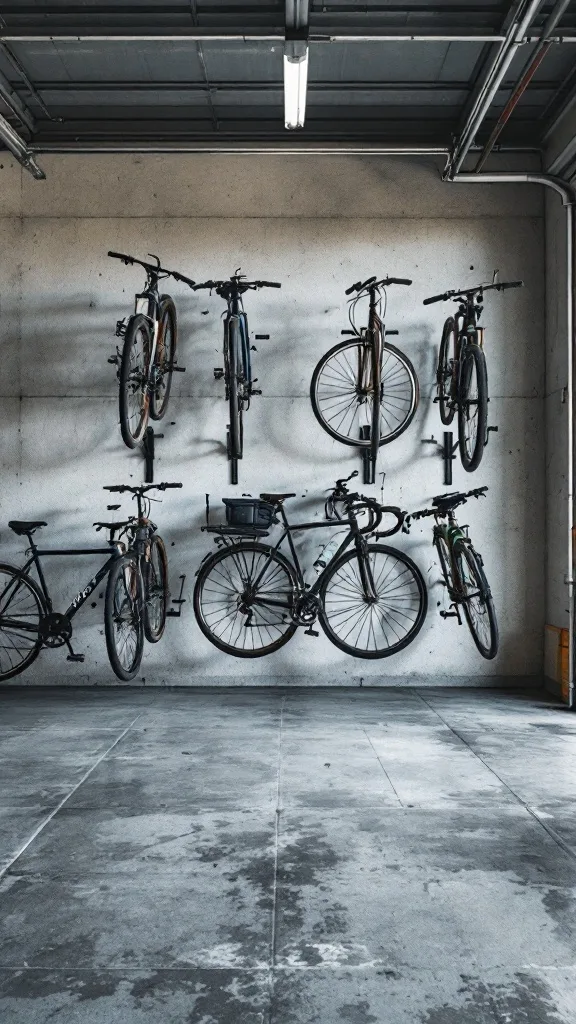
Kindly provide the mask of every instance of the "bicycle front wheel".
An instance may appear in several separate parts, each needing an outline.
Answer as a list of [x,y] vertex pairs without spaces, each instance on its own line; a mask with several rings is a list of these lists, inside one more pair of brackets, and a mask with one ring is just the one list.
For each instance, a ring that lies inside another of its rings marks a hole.
[[480,465],[486,440],[488,391],[486,362],[483,350],[473,342],[466,345],[462,363],[458,400],[458,430],[460,454],[463,467],[468,473],[473,471]]
[[139,669],[142,657],[144,639],[143,616],[143,584],[136,555],[128,554],[116,560],[111,569],[108,578],[105,600],[105,628],[106,644],[110,663],[117,677],[124,681],[132,679]]
[[24,575],[15,567],[1,563],[0,568],[0,681],[6,680],[26,670],[38,656],[42,646],[40,634],[40,621],[45,612],[43,599],[35,581]]
[[237,320],[231,319],[228,334],[229,350],[228,358],[229,376],[228,388],[229,392],[229,458],[234,459],[241,459],[243,452],[243,433],[242,412],[243,408],[242,391],[244,380],[244,362],[242,356],[239,326]]
[[[372,359],[373,346],[368,339],[351,339],[335,346],[324,355],[314,370],[310,393],[313,411],[321,426],[336,440],[350,446],[371,447],[371,438],[360,440],[361,428],[370,425],[371,434],[379,434],[379,445],[390,443],[406,430],[415,415],[419,400],[419,384],[414,367],[404,353],[388,343],[382,346],[380,362],[380,382],[375,395],[373,387],[366,385],[366,363]],[[373,423],[379,425],[373,431]]]
[[149,405],[149,381],[150,359],[152,340],[148,321],[141,313],[131,317],[127,326],[121,361],[120,376],[119,409],[122,438],[127,447],[134,448],[143,438],[148,423]]
[[147,642],[156,643],[162,638],[165,627],[169,593],[168,586],[168,563],[165,545],[161,537],[154,535],[151,540],[149,560],[146,565],[144,581],[144,631]]
[[487,660],[492,660],[498,652],[499,636],[495,609],[489,585],[482,567],[481,558],[470,545],[461,541],[456,544],[454,555],[458,571],[463,598],[462,606],[467,623],[479,653]]
[[334,564],[323,580],[320,592],[320,621],[327,636],[339,649],[356,657],[371,659],[388,657],[400,651],[413,641],[423,625],[427,609],[427,594],[425,582],[416,564],[404,553],[386,545],[372,544],[366,546],[366,557],[373,578],[376,599],[372,601],[365,596],[357,551],[345,552]]
[[177,324],[176,309],[172,298],[167,295],[163,295],[160,302],[157,349],[155,356],[155,364],[156,380],[150,401],[150,417],[156,421],[163,418],[167,409],[171,388],[174,364],[176,360],[177,334]]
[[238,543],[216,553],[204,562],[199,572],[194,592],[194,612],[202,633],[220,650],[237,657],[261,657],[280,649],[294,634],[298,626],[292,622],[291,614],[296,590],[296,577],[293,567],[283,555],[260,543]]
[[439,402],[441,420],[443,424],[449,426],[452,422],[456,411],[455,396],[455,382],[454,378],[456,361],[457,341],[458,336],[456,323],[454,317],[449,317],[445,322],[442,337],[437,368],[437,394]]

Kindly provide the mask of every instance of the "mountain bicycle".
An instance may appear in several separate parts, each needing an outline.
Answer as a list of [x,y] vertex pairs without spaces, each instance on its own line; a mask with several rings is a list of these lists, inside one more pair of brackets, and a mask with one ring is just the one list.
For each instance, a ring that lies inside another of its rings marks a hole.
[[119,384],[119,409],[121,433],[124,443],[132,450],[143,440],[150,416],[153,420],[162,420],[167,408],[174,371],[184,372],[185,368],[177,365],[177,321],[175,305],[170,295],[159,295],[159,281],[171,277],[193,288],[194,282],[180,273],[162,267],[157,256],[151,255],[157,264],[150,264],[125,254],[109,251],[108,256],[121,260],[125,265],[137,264],[146,270],[146,283],[142,293],[136,294],[134,312],[129,318],[117,321],[116,336],[124,339],[122,352],[118,349],[108,361],[116,365]]
[[[245,292],[262,288],[281,288],[281,283],[265,281],[248,282],[238,270],[229,280],[209,281],[194,285],[194,290],[204,289],[213,290],[227,302],[227,310],[224,316],[223,358],[225,366],[214,368],[214,379],[225,379],[225,397],[229,404],[229,423],[227,427],[227,453],[231,466],[231,484],[238,484],[238,462],[243,456],[243,412],[248,410],[251,397],[263,393],[253,386],[258,380],[252,377],[251,359],[247,316],[243,306],[242,296]],[[270,335],[256,335],[256,339],[268,339]]]
[[421,510],[406,516],[403,530],[409,533],[411,521],[430,516],[435,518],[432,542],[436,548],[443,576],[443,582],[447,589],[451,610],[439,612],[443,618],[454,617],[462,624],[461,609],[478,650],[483,657],[490,660],[497,655],[499,643],[499,636],[495,608],[490,588],[484,572],[482,557],[474,548],[467,532],[467,526],[458,525],[454,512],[456,508],[465,503],[470,497],[481,498],[489,489],[485,486],[464,493],[456,492],[438,496],[432,499],[433,508]]
[[[403,352],[385,340],[387,335],[398,334],[398,331],[387,331],[384,326],[387,298],[386,288],[391,284],[410,285],[411,280],[390,277],[379,280],[372,277],[363,282],[358,282],[346,290],[346,296],[355,293],[350,301],[349,318],[352,330],[343,330],[341,334],[352,335],[355,340],[341,342],[325,353],[314,370],[310,392],[313,411],[321,426],[335,439],[347,445],[370,449],[371,461],[376,462],[379,447],[396,439],[411,423],[419,403],[419,384],[413,365]],[[359,329],[354,321],[358,301],[367,295],[369,299],[368,327]]]
[[450,426],[457,409],[459,447],[462,464],[466,471],[472,472],[479,466],[488,437],[487,415],[488,399],[487,369],[484,348],[484,328],[478,324],[483,310],[483,294],[489,290],[505,290],[524,286],[522,282],[495,282],[462,290],[453,290],[424,299],[424,305],[453,299],[458,305],[457,315],[446,318],[443,330],[436,373],[437,395],[435,399],[439,404],[442,423]]
[[[147,517],[145,492],[154,489],[162,491],[182,484],[162,483],[140,487],[111,486],[103,489],[118,492],[131,491],[138,499],[138,516],[121,522],[99,522],[94,524],[98,530],[108,530],[108,547],[40,549],[32,537],[37,530],[47,525],[45,521],[9,521],[8,526],[18,536],[26,536],[29,542],[28,559],[22,567],[0,563],[0,682],[21,673],[33,663],[43,647],[51,648],[68,647],[68,661],[84,662],[84,655],[74,652],[71,643],[73,617],[104,578],[108,576],[105,599],[105,633],[108,656],[115,674],[122,680],[129,680],[137,673],[142,659],[144,636],[153,643],[159,640],[163,632],[168,594],[166,553],[162,540],[155,534],[156,528]],[[41,562],[42,557],[90,555],[105,554],[109,557],[88,583],[72,600],[64,613],[55,612]],[[36,570],[38,581],[31,575],[32,567]],[[120,540],[123,533],[127,535],[127,542]],[[108,509],[118,509],[120,505],[110,505]]]
[[[236,657],[253,658],[267,655],[283,647],[301,625],[308,635],[319,636],[312,627],[318,619],[326,636],[344,653],[366,659],[383,658],[399,652],[415,639],[423,624],[427,608],[426,586],[420,570],[406,554],[392,547],[369,541],[391,536],[400,530],[405,515],[396,507],[381,506],[376,500],[348,491],[346,484],[357,472],[346,479],[337,481],[326,507],[326,521],[289,523],[283,502],[296,495],[263,493],[259,498],[223,499],[227,510],[227,525],[202,527],[216,535],[219,550],[206,556],[198,571],[194,594],[194,611],[202,633],[219,649]],[[334,538],[314,564],[318,576],[311,585],[307,584],[291,534],[325,527],[345,529],[345,538]],[[277,544],[261,543],[273,525],[280,523],[282,532]],[[377,532],[384,516],[390,514],[396,522],[386,532]],[[279,550],[287,538],[291,560]],[[332,505],[340,505],[340,518],[333,518]]]

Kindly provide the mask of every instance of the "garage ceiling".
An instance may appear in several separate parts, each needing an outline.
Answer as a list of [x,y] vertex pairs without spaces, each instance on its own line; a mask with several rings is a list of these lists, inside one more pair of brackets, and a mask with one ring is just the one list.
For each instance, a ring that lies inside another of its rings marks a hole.
[[[282,142],[411,144],[449,147],[466,122],[483,77],[521,5],[485,0],[407,0],[403,3],[347,0],[240,2],[233,0],[120,0],[72,2],[29,1],[0,4],[0,110],[13,130],[35,150],[152,144],[174,146],[199,142],[246,143]],[[576,90],[576,2],[566,2],[551,45],[497,141],[507,148],[540,148],[547,130]],[[305,126],[290,133],[284,128],[283,61],[287,14],[295,10],[310,52]],[[558,3],[533,4],[534,14],[476,135],[476,148],[485,141],[536,47],[547,18]]]

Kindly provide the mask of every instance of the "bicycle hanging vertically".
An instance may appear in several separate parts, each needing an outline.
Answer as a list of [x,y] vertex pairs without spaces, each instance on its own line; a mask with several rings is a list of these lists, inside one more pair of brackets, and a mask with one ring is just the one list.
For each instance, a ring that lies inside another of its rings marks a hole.
[[118,366],[119,394],[119,412],[122,437],[127,447],[134,448],[144,439],[149,419],[161,420],[167,410],[173,371],[184,372],[184,367],[177,366],[177,321],[175,304],[168,294],[159,295],[158,282],[169,277],[193,287],[195,282],[178,272],[163,268],[155,255],[156,264],[147,263],[125,254],[109,251],[108,256],[119,259],[126,265],[136,264],[144,268],[147,278],[143,292],[135,295],[135,311],[129,318],[117,321],[116,336],[124,338],[122,352],[118,351],[108,361]]
[[523,281],[495,282],[461,290],[451,290],[424,300],[424,305],[452,299],[459,305],[455,316],[448,317],[444,323],[436,375],[437,393],[435,401],[439,403],[442,422],[448,427],[458,411],[458,441],[462,465],[466,471],[472,472],[479,466],[488,438],[488,432],[498,427],[488,427],[488,386],[487,369],[484,348],[484,328],[478,324],[483,310],[483,293],[489,290],[504,290],[523,286]]
[[[251,397],[263,393],[258,389],[253,388],[258,379],[252,377],[251,355],[247,315],[243,306],[242,296],[246,291],[264,288],[281,288],[281,283],[258,280],[249,283],[238,271],[229,280],[211,280],[195,285],[194,290],[204,289],[213,290],[227,302],[227,308],[224,318],[223,353],[224,366],[214,368],[214,377],[218,380],[223,378],[225,383],[225,397],[229,405],[229,422],[227,428],[227,456],[231,466],[231,484],[238,484],[238,462],[243,456],[243,413],[249,409]],[[268,339],[269,335],[256,335],[256,338]]]
[[[350,301],[349,316],[352,329],[341,332],[353,336],[353,340],[341,342],[325,353],[314,370],[310,391],[313,410],[320,424],[333,438],[347,445],[360,447],[367,456],[370,467],[364,478],[365,483],[373,483],[379,447],[393,441],[405,431],[414,417],[419,402],[419,384],[413,365],[404,353],[386,340],[386,336],[399,332],[385,330],[387,287],[392,284],[411,285],[411,280],[389,277],[378,280],[372,277],[363,282],[358,282],[346,290],[346,296],[355,293]],[[368,327],[358,328],[355,322],[355,312],[359,298],[369,297]]]

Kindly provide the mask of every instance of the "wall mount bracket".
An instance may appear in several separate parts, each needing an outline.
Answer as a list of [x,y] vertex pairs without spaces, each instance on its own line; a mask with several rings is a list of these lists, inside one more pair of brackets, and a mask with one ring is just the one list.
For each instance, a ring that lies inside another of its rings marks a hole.
[[145,483],[154,483],[155,439],[164,438],[164,434],[156,434],[152,426],[147,426],[141,446],[145,461]]
[[186,574],[182,574],[179,576],[180,584],[180,588],[178,597],[172,599],[172,604],[178,607],[174,609],[169,609],[166,613],[167,616],[174,617],[181,617],[182,609],[182,605],[187,601],[182,597]]
[[454,443],[452,431],[445,431],[443,437],[443,443],[432,437],[421,441],[422,444],[431,444],[440,447],[440,454],[444,463],[444,479],[443,481],[445,486],[451,486],[453,481],[452,476],[452,463],[456,457],[455,453],[458,447],[458,442]]

